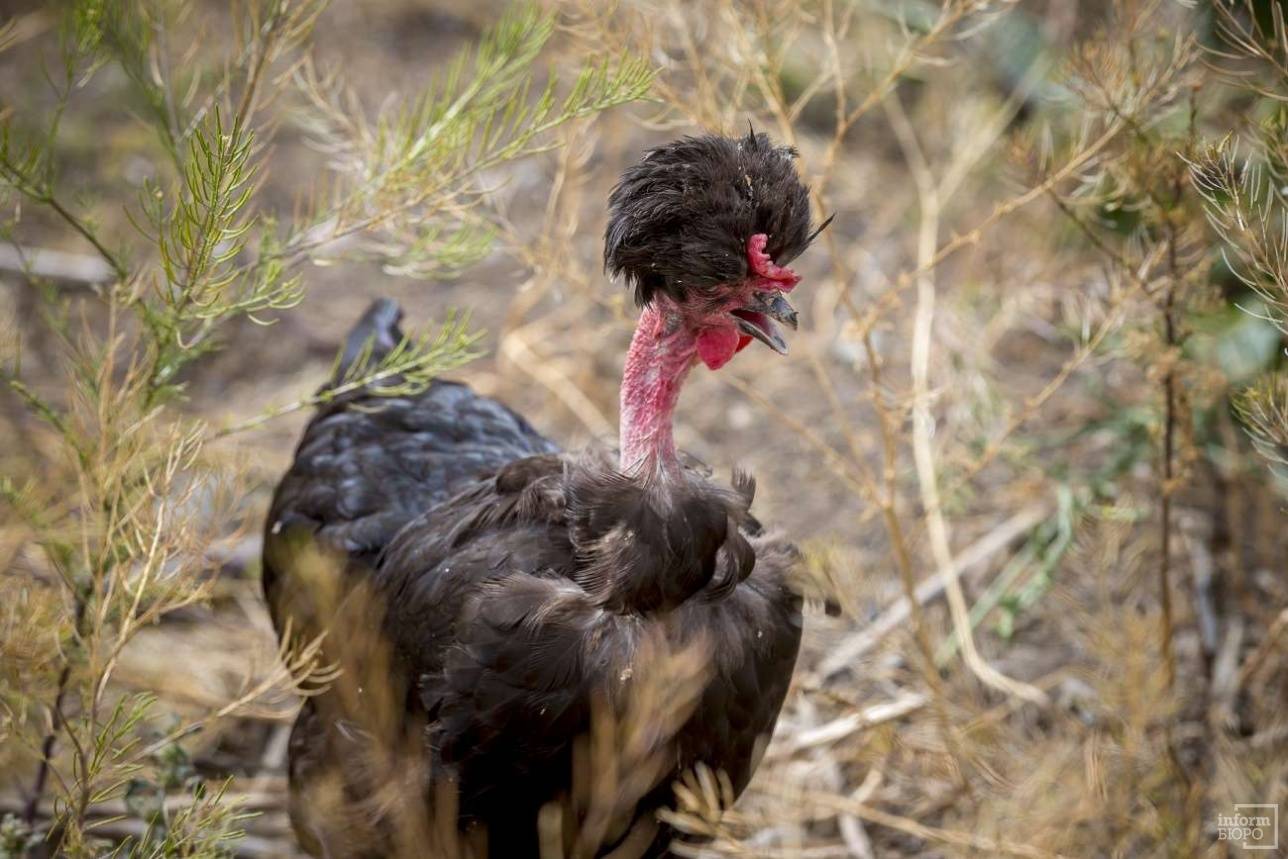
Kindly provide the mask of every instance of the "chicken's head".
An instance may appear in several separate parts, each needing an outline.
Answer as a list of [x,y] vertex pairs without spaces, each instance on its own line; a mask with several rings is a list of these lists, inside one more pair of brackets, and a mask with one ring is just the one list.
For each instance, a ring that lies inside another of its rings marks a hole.
[[796,173],[794,149],[774,146],[766,134],[750,132],[740,139],[715,136],[687,137],[651,150],[624,174],[610,196],[610,216],[605,239],[605,268],[613,275],[623,275],[640,305],[665,305],[696,337],[698,357],[712,370],[721,366],[754,339],[783,354],[787,350],[778,322],[796,328],[796,314],[784,296],[800,279],[786,264],[799,255],[827,223],[812,231],[808,192]]

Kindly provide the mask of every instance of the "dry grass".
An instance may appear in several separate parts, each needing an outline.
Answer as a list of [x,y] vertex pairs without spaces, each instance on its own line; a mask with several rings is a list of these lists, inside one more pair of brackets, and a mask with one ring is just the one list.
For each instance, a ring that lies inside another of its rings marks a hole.
[[[315,389],[344,330],[374,294],[399,298],[412,320],[440,319],[449,306],[471,310],[488,355],[457,373],[569,446],[613,436],[618,375],[634,314],[625,293],[604,283],[598,259],[607,188],[644,145],[700,129],[739,132],[748,120],[798,147],[819,216],[837,214],[823,241],[799,262],[802,329],[787,360],[747,352],[721,374],[696,373],[682,403],[677,442],[725,474],[736,463],[759,477],[758,515],[806,547],[802,587],[845,608],[840,618],[812,611],[795,685],[757,779],[732,811],[717,773],[696,772],[677,788],[676,823],[714,838],[697,856],[1225,856],[1239,851],[1217,839],[1216,818],[1238,803],[1288,800],[1286,487],[1266,461],[1284,455],[1283,334],[1264,320],[1287,295],[1275,243],[1222,225],[1205,180],[1269,150],[1278,102],[1288,97],[1282,50],[1236,11],[1221,39],[1211,13],[1157,0],[850,3],[833,0],[649,0],[615,5],[568,0],[550,58],[629,50],[660,67],[651,102],[559,128],[552,152],[480,173],[470,210],[495,231],[498,250],[456,279],[409,280],[361,260],[303,270],[306,298],[271,335],[248,324],[228,328],[223,349],[189,371],[183,415],[217,426],[251,425],[206,449],[252,487],[223,519],[202,523],[221,548],[192,604],[141,630],[117,654],[111,696],[147,690],[179,724],[201,723],[178,743],[194,772],[240,797],[248,836],[231,847],[243,856],[285,855],[284,736],[291,717],[255,575],[257,541],[229,523],[254,522],[306,416],[301,410],[261,424],[258,415]],[[50,566],[23,526],[0,522],[0,683],[35,677],[18,709],[9,684],[0,723],[0,767],[10,774],[3,809],[20,811],[58,688],[59,656],[73,621],[49,584]],[[314,59],[353,68],[354,102],[374,106],[496,15],[488,4],[369,3],[326,10],[314,35]],[[125,116],[100,117],[96,127],[68,112],[68,159],[94,194],[83,203],[108,235],[123,235],[124,166],[156,154]],[[21,276],[7,275],[0,296],[25,349],[24,379],[40,390],[58,390],[57,349]],[[288,202],[324,162],[284,121],[259,193]],[[5,452],[5,468],[25,477],[47,460],[48,433],[10,396],[0,419],[24,450]],[[19,234],[25,243],[88,255],[94,250],[41,212],[31,212]],[[54,36],[39,12],[19,18],[3,67],[10,72]],[[138,814],[117,798],[91,810],[105,836],[127,835]],[[605,729],[597,747],[606,760],[631,759],[628,737]],[[1229,273],[1247,258],[1256,270],[1251,289]],[[1261,235],[1276,238],[1283,213],[1271,210]],[[38,504],[56,505],[63,491],[51,480]],[[192,489],[176,483],[159,496],[180,503]],[[148,747],[163,748],[174,730],[156,729]]]

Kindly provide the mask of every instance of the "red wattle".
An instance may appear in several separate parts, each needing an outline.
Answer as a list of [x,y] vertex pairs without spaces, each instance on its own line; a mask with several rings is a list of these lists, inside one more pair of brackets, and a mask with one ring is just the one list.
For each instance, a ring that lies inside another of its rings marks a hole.
[[698,356],[709,369],[718,369],[728,362],[741,347],[740,342],[742,337],[737,330],[731,327],[714,327],[705,329],[698,334],[696,340],[696,348]]

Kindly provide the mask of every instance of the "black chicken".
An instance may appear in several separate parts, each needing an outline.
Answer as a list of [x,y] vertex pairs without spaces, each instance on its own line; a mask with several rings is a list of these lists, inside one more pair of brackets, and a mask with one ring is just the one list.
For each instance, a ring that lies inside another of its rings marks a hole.
[[[290,739],[292,819],[304,848],[321,857],[383,856],[407,853],[495,857],[664,855],[676,834],[656,814],[671,801],[673,780],[700,762],[726,774],[734,796],[747,786],[789,687],[801,633],[800,597],[786,583],[795,549],[766,533],[750,512],[755,482],[737,471],[728,487],[676,454],[671,419],[685,375],[697,360],[716,370],[754,339],[785,353],[779,322],[795,328],[797,316],[783,297],[799,278],[785,266],[812,241],[807,191],[794,172],[794,152],[751,132],[743,138],[689,137],[650,151],[624,175],[611,195],[605,254],[606,270],[626,278],[643,310],[624,365],[619,452],[562,452],[515,412],[454,382],[438,381],[416,396],[367,390],[337,396],[310,423],[267,518],[263,583],[278,631],[305,634],[328,628],[328,654],[349,672],[331,689],[306,701]],[[651,663],[674,652],[704,653],[693,696],[652,712],[638,688]],[[351,332],[337,378],[400,342],[398,306],[379,300]],[[343,559],[338,590],[320,585],[311,563],[318,547]],[[604,749],[618,753],[612,780]]]

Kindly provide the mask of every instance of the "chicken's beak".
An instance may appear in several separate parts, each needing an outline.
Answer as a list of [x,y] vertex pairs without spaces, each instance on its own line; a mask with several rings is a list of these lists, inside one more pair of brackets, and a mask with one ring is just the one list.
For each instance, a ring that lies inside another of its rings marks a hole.
[[779,354],[787,354],[788,349],[777,322],[781,322],[794,330],[798,328],[798,318],[796,312],[780,292],[775,290],[756,293],[751,301],[743,307],[732,311],[740,330],[747,335],[761,342]]

